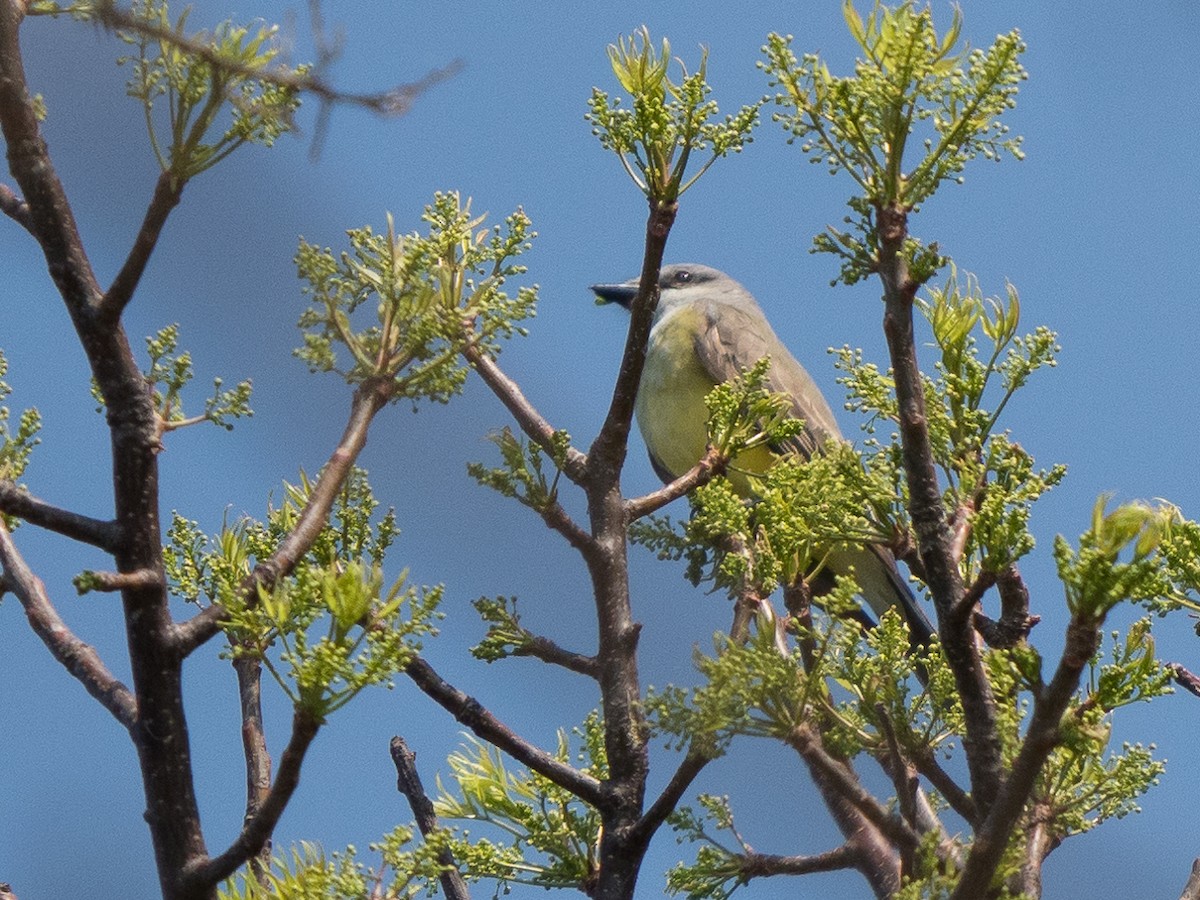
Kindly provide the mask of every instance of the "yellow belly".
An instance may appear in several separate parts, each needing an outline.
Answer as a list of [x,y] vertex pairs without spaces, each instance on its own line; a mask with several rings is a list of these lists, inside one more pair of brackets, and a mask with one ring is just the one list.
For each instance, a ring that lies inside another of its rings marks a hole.
[[[708,442],[708,412],[703,400],[716,384],[696,358],[694,339],[704,326],[703,313],[687,306],[663,316],[651,333],[646,361],[635,407],[638,424],[650,454],[673,476],[678,477],[696,464],[706,451]],[[761,473],[771,465],[774,456],[764,447],[759,447],[738,455],[732,463],[728,474],[735,489],[743,496],[753,492],[746,472]]]

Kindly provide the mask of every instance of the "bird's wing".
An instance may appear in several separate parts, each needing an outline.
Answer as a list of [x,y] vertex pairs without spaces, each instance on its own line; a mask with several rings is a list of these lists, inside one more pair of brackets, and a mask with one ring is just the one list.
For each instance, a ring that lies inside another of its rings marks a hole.
[[705,311],[705,324],[695,339],[696,356],[715,383],[723,383],[737,376],[764,357],[770,357],[771,363],[767,378],[767,389],[788,395],[792,401],[791,415],[805,421],[805,428],[782,450],[794,450],[807,459],[820,449],[829,438],[841,436],[832,412],[814,381],[776,336],[763,314],[757,307],[739,304],[711,304]]

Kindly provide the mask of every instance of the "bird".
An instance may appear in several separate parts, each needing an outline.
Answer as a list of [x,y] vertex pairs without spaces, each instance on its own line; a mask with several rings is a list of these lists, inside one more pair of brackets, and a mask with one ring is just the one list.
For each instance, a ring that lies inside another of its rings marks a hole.
[[[785,448],[756,447],[739,455],[728,473],[733,487],[742,497],[753,497],[753,481],[746,473],[763,473],[784,452],[791,451],[808,460],[832,439],[844,441],[831,408],[813,379],[777,336],[752,294],[729,275],[706,265],[686,263],[662,266],[658,283],[659,295],[635,403],[635,416],[655,473],[666,483],[689,471],[705,454],[708,444],[708,411],[703,399],[716,386],[737,376],[766,356],[770,361],[765,388],[791,398],[790,414],[805,424]],[[854,573],[862,597],[877,617],[893,607],[904,616],[914,649],[929,645],[935,630],[898,570],[892,552],[881,544],[836,548],[825,563],[834,574]],[[624,282],[595,284],[590,287],[600,303],[614,303],[629,310],[640,286],[638,277]]]

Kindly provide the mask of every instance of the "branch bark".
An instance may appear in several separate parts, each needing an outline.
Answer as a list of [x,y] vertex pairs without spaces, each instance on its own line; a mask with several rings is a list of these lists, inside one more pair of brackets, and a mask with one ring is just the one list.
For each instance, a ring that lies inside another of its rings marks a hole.
[[422,691],[445,709],[480,738],[495,746],[536,772],[600,810],[610,807],[611,802],[604,784],[560,761],[550,754],[526,741],[505,725],[478,701],[447,682],[423,659],[417,656],[404,671]]
[[[426,838],[438,827],[433,804],[424,789],[415,763],[416,755],[411,751],[401,736],[394,736],[390,743],[390,751],[397,773],[397,786],[407,799],[422,835]],[[447,847],[438,854],[438,862],[446,868],[439,877],[443,893],[447,900],[469,900],[470,894],[452,853]]]
[[137,704],[132,692],[111,673],[94,649],[76,636],[59,616],[40,579],[34,575],[17,549],[4,522],[0,518],[0,567],[4,574],[3,586],[12,592],[21,603],[31,627],[58,661],[128,730],[134,730],[137,716]]
[[189,864],[183,871],[181,880],[184,885],[184,893],[189,896],[209,891],[261,851],[269,840],[280,817],[298,785],[304,757],[320,729],[320,723],[304,711],[298,710],[294,713],[291,737],[281,756],[276,780],[260,806],[227,850],[218,856]]
[[114,522],[99,520],[56,507],[26,492],[11,481],[0,481],[0,511],[17,517],[31,524],[110,552],[115,548],[119,539],[119,533]]
[[904,470],[909,490],[909,509],[925,579],[934,599],[942,648],[954,676],[964,712],[965,732],[963,739],[975,802],[985,814],[996,798],[1002,776],[1001,744],[996,724],[997,706],[970,625],[970,617],[958,607],[965,590],[953,551],[954,537],[947,522],[929,436],[922,379],[916,354],[913,319],[914,298],[919,285],[911,279],[904,253],[907,230],[907,210],[898,206],[877,206],[879,247],[878,273],[883,284],[885,306],[884,327],[895,383]]
[[[367,440],[370,424],[375,416],[392,397],[392,381],[385,379],[367,379],[355,392],[348,421],[340,441],[323,468],[295,525],[270,558],[258,564],[242,588],[247,597],[254,598],[258,584],[269,590],[281,578],[286,577],[312,545],[327,522],[329,513]],[[216,634],[227,612],[221,605],[215,604],[174,628],[174,643],[181,657],[185,657]]]

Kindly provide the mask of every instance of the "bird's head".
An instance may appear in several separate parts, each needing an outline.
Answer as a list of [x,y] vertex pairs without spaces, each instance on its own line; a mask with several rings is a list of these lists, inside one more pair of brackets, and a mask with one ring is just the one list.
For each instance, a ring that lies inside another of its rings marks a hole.
[[[702,264],[684,263],[665,266],[661,269],[658,283],[660,298],[656,313],[656,320],[672,308],[699,300],[733,300],[748,295],[741,285],[723,272]],[[590,288],[596,296],[598,304],[616,303],[628,310],[637,296],[640,279],[636,277],[625,282],[606,284],[595,284]]]

